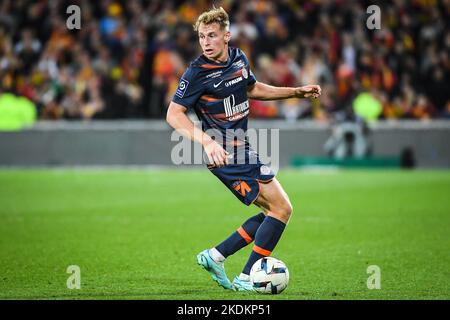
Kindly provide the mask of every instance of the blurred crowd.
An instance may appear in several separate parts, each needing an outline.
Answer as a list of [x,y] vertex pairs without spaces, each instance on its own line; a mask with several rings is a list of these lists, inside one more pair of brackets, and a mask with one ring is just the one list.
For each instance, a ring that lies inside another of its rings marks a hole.
[[[381,30],[370,30],[365,23],[370,16],[366,9],[373,1],[332,0],[274,1],[255,0],[239,1],[214,1],[214,6],[222,6],[230,15],[233,46],[242,48],[251,61],[253,71],[259,81],[278,86],[296,86],[308,84],[321,84],[323,94],[320,100],[251,101],[251,116],[261,118],[283,118],[293,121],[306,118],[324,121],[355,118],[355,103],[362,94],[372,98],[358,101],[375,101],[371,117],[375,119],[419,119],[450,118],[450,0],[407,0],[375,1],[381,10]],[[177,86],[180,77],[191,60],[201,54],[196,35],[191,27],[200,13],[212,7],[213,1],[198,0],[186,1],[164,0],[155,1],[135,0],[73,1],[55,0],[1,0],[0,5],[0,94],[5,92],[27,98],[35,104],[39,119],[93,119],[162,118]],[[66,24],[70,14],[66,9],[71,5],[77,5],[81,10],[81,28],[70,30]]]

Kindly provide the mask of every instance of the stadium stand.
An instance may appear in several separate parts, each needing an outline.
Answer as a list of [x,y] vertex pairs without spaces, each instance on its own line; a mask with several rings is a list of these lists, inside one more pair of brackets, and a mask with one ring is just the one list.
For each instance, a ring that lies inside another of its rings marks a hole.
[[[366,105],[360,103],[358,108],[354,108],[355,101],[363,95],[363,101],[375,101],[375,111],[369,119],[416,119],[421,120],[450,118],[450,99],[448,85],[450,78],[450,1],[424,0],[378,2],[381,9],[381,30],[369,30],[366,26],[368,1],[289,1],[229,1],[214,2],[222,6],[230,13],[233,45],[241,47],[251,59],[254,73],[260,81],[279,86],[290,86],[317,83],[323,87],[323,95],[320,101],[290,100],[279,102],[251,102],[251,117],[295,121],[308,118],[318,122],[329,122],[353,119],[355,115],[364,117]],[[162,118],[180,77],[190,60],[200,54],[192,24],[199,12],[212,6],[212,1],[142,1],[138,0],[118,1],[52,1],[2,0],[0,6],[0,92],[26,98],[35,105],[38,119],[54,120],[63,119],[133,119]],[[81,8],[81,29],[69,30],[66,25],[67,7],[74,4]]]

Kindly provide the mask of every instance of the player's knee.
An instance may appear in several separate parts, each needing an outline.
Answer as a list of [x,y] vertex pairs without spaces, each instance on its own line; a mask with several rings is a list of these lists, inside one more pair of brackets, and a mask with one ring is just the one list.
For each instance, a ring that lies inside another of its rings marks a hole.
[[274,212],[279,219],[285,222],[287,222],[291,216],[293,211],[293,209],[292,204],[288,201],[284,201],[283,204],[278,207]]
[[286,201],[286,202],[283,209],[284,213],[284,215],[289,219],[292,214],[293,210],[292,203],[291,205],[290,201]]

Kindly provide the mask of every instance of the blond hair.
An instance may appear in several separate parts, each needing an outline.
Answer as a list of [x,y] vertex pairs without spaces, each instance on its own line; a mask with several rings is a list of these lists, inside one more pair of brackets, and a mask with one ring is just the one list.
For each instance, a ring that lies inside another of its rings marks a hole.
[[196,31],[197,32],[199,27],[201,23],[208,25],[214,23],[218,23],[220,27],[221,30],[228,30],[230,24],[229,19],[229,17],[226,11],[221,7],[219,8],[214,8],[208,11],[203,12],[198,18],[194,26],[193,25],[194,31]]

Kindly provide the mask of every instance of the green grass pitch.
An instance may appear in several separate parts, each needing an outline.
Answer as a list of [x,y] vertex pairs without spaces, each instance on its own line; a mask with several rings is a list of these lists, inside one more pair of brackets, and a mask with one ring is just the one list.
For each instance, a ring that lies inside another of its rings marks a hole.
[[[217,286],[196,263],[195,256],[199,251],[217,244],[237,228],[246,218],[257,213],[257,206],[245,207],[207,169],[179,170],[120,169],[88,170],[69,169],[39,170],[0,169],[0,299],[269,299],[450,299],[450,171],[365,171],[311,172],[288,169],[279,171],[278,177],[293,202],[294,213],[273,255],[287,263],[291,276],[288,288],[280,295],[271,296],[227,291]],[[240,272],[251,249],[249,245],[226,261],[226,269],[230,279]],[[81,289],[68,289],[66,283],[70,275],[67,271],[69,265],[78,265],[81,271]],[[381,271],[381,289],[368,290],[369,265],[378,265]]]

